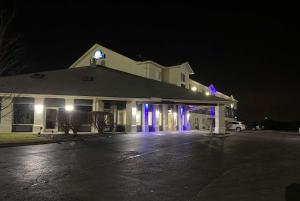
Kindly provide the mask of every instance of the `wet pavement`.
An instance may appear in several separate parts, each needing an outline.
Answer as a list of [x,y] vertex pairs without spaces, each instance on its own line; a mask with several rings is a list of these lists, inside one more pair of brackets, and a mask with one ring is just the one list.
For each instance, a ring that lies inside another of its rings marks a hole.
[[220,138],[216,137],[209,137],[194,133],[162,134],[134,134],[95,138],[82,141],[4,148],[0,148],[0,200],[7,200],[11,201],[26,200],[42,201],[55,200],[61,201],[128,200],[138,201],[142,200],[157,201],[179,200],[188,201],[204,200],[209,201],[261,201],[266,200],[270,201],[284,200],[285,187],[293,182],[300,183],[300,136],[263,131],[265,132],[245,132],[233,136]]

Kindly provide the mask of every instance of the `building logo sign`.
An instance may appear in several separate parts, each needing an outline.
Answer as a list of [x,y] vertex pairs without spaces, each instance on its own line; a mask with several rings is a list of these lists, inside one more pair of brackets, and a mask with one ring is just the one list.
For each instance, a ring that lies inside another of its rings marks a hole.
[[103,53],[99,50],[97,50],[94,54],[93,58],[97,60],[100,60],[105,58],[105,54]]

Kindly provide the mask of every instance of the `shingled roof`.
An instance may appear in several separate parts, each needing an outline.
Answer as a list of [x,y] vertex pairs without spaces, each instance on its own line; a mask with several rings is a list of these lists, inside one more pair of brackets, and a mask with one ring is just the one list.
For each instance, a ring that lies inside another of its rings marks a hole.
[[204,94],[192,91],[184,88],[150,79],[145,78],[105,67],[101,66],[95,67],[85,67],[66,69],[29,74],[18,75],[5,77],[0,77],[0,93],[36,94],[59,95],[82,96],[104,97],[127,98],[158,98],[164,100],[184,100],[188,102],[192,101],[202,103],[206,102],[208,103],[227,102],[227,100],[213,96],[205,96]]

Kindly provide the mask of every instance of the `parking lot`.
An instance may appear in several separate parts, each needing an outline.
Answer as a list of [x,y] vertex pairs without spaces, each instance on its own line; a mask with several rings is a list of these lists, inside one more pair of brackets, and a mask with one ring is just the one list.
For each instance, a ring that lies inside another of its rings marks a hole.
[[247,131],[228,137],[210,137],[197,133],[190,133],[132,134],[93,138],[81,141],[5,148],[0,148],[0,200],[68,200],[72,201],[111,200],[194,200],[218,201],[247,200],[251,201],[270,200],[275,201],[284,200],[284,191],[286,186],[295,182],[300,182],[300,136],[295,134],[267,131]]

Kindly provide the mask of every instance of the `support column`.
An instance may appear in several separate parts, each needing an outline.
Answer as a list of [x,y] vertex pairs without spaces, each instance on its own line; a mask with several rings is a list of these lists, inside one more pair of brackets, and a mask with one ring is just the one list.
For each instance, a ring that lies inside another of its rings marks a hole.
[[136,117],[136,112],[137,110],[136,103],[137,102],[133,101],[128,102],[130,101],[126,102],[126,126],[125,128],[126,132],[137,132]]
[[0,133],[11,133],[12,131],[12,125],[13,107],[13,99],[10,97],[2,97],[2,100],[0,97],[1,105],[1,112],[0,129]]
[[113,104],[111,107],[113,114],[113,132],[116,132],[117,128],[117,108],[116,104]]
[[225,132],[225,106],[223,105],[219,105],[215,106],[215,133],[218,134],[224,134]]
[[45,113],[44,102],[44,98],[35,98],[34,103],[34,120],[33,129],[33,133],[42,133],[44,130],[44,121]]
[[167,104],[163,104],[162,107],[162,121],[163,131],[167,131],[168,129],[168,106]]
[[173,105],[172,115],[173,117],[173,129],[171,130],[176,131],[177,131],[178,121],[178,116],[177,105]]
[[142,131],[145,132],[149,132],[148,119],[148,115],[149,105],[147,104],[142,104]]
[[159,109],[159,105],[153,105],[152,116],[152,122],[153,130],[156,131],[154,132],[159,131],[159,113],[160,113]]
[[[92,110],[93,112],[96,111],[104,111],[104,102],[101,100],[97,100],[95,97],[93,100],[93,106]],[[93,125],[92,123],[91,132],[96,133],[94,132],[98,132],[96,126],[95,128],[94,124]]]
[[190,114],[188,110],[188,107],[185,107],[184,110],[184,124],[185,130],[190,130],[191,129],[189,121],[190,117]]
[[178,120],[178,131],[182,131],[183,129],[182,121],[183,115],[183,110],[182,105],[178,105],[178,109],[177,114],[178,118],[177,116]]

